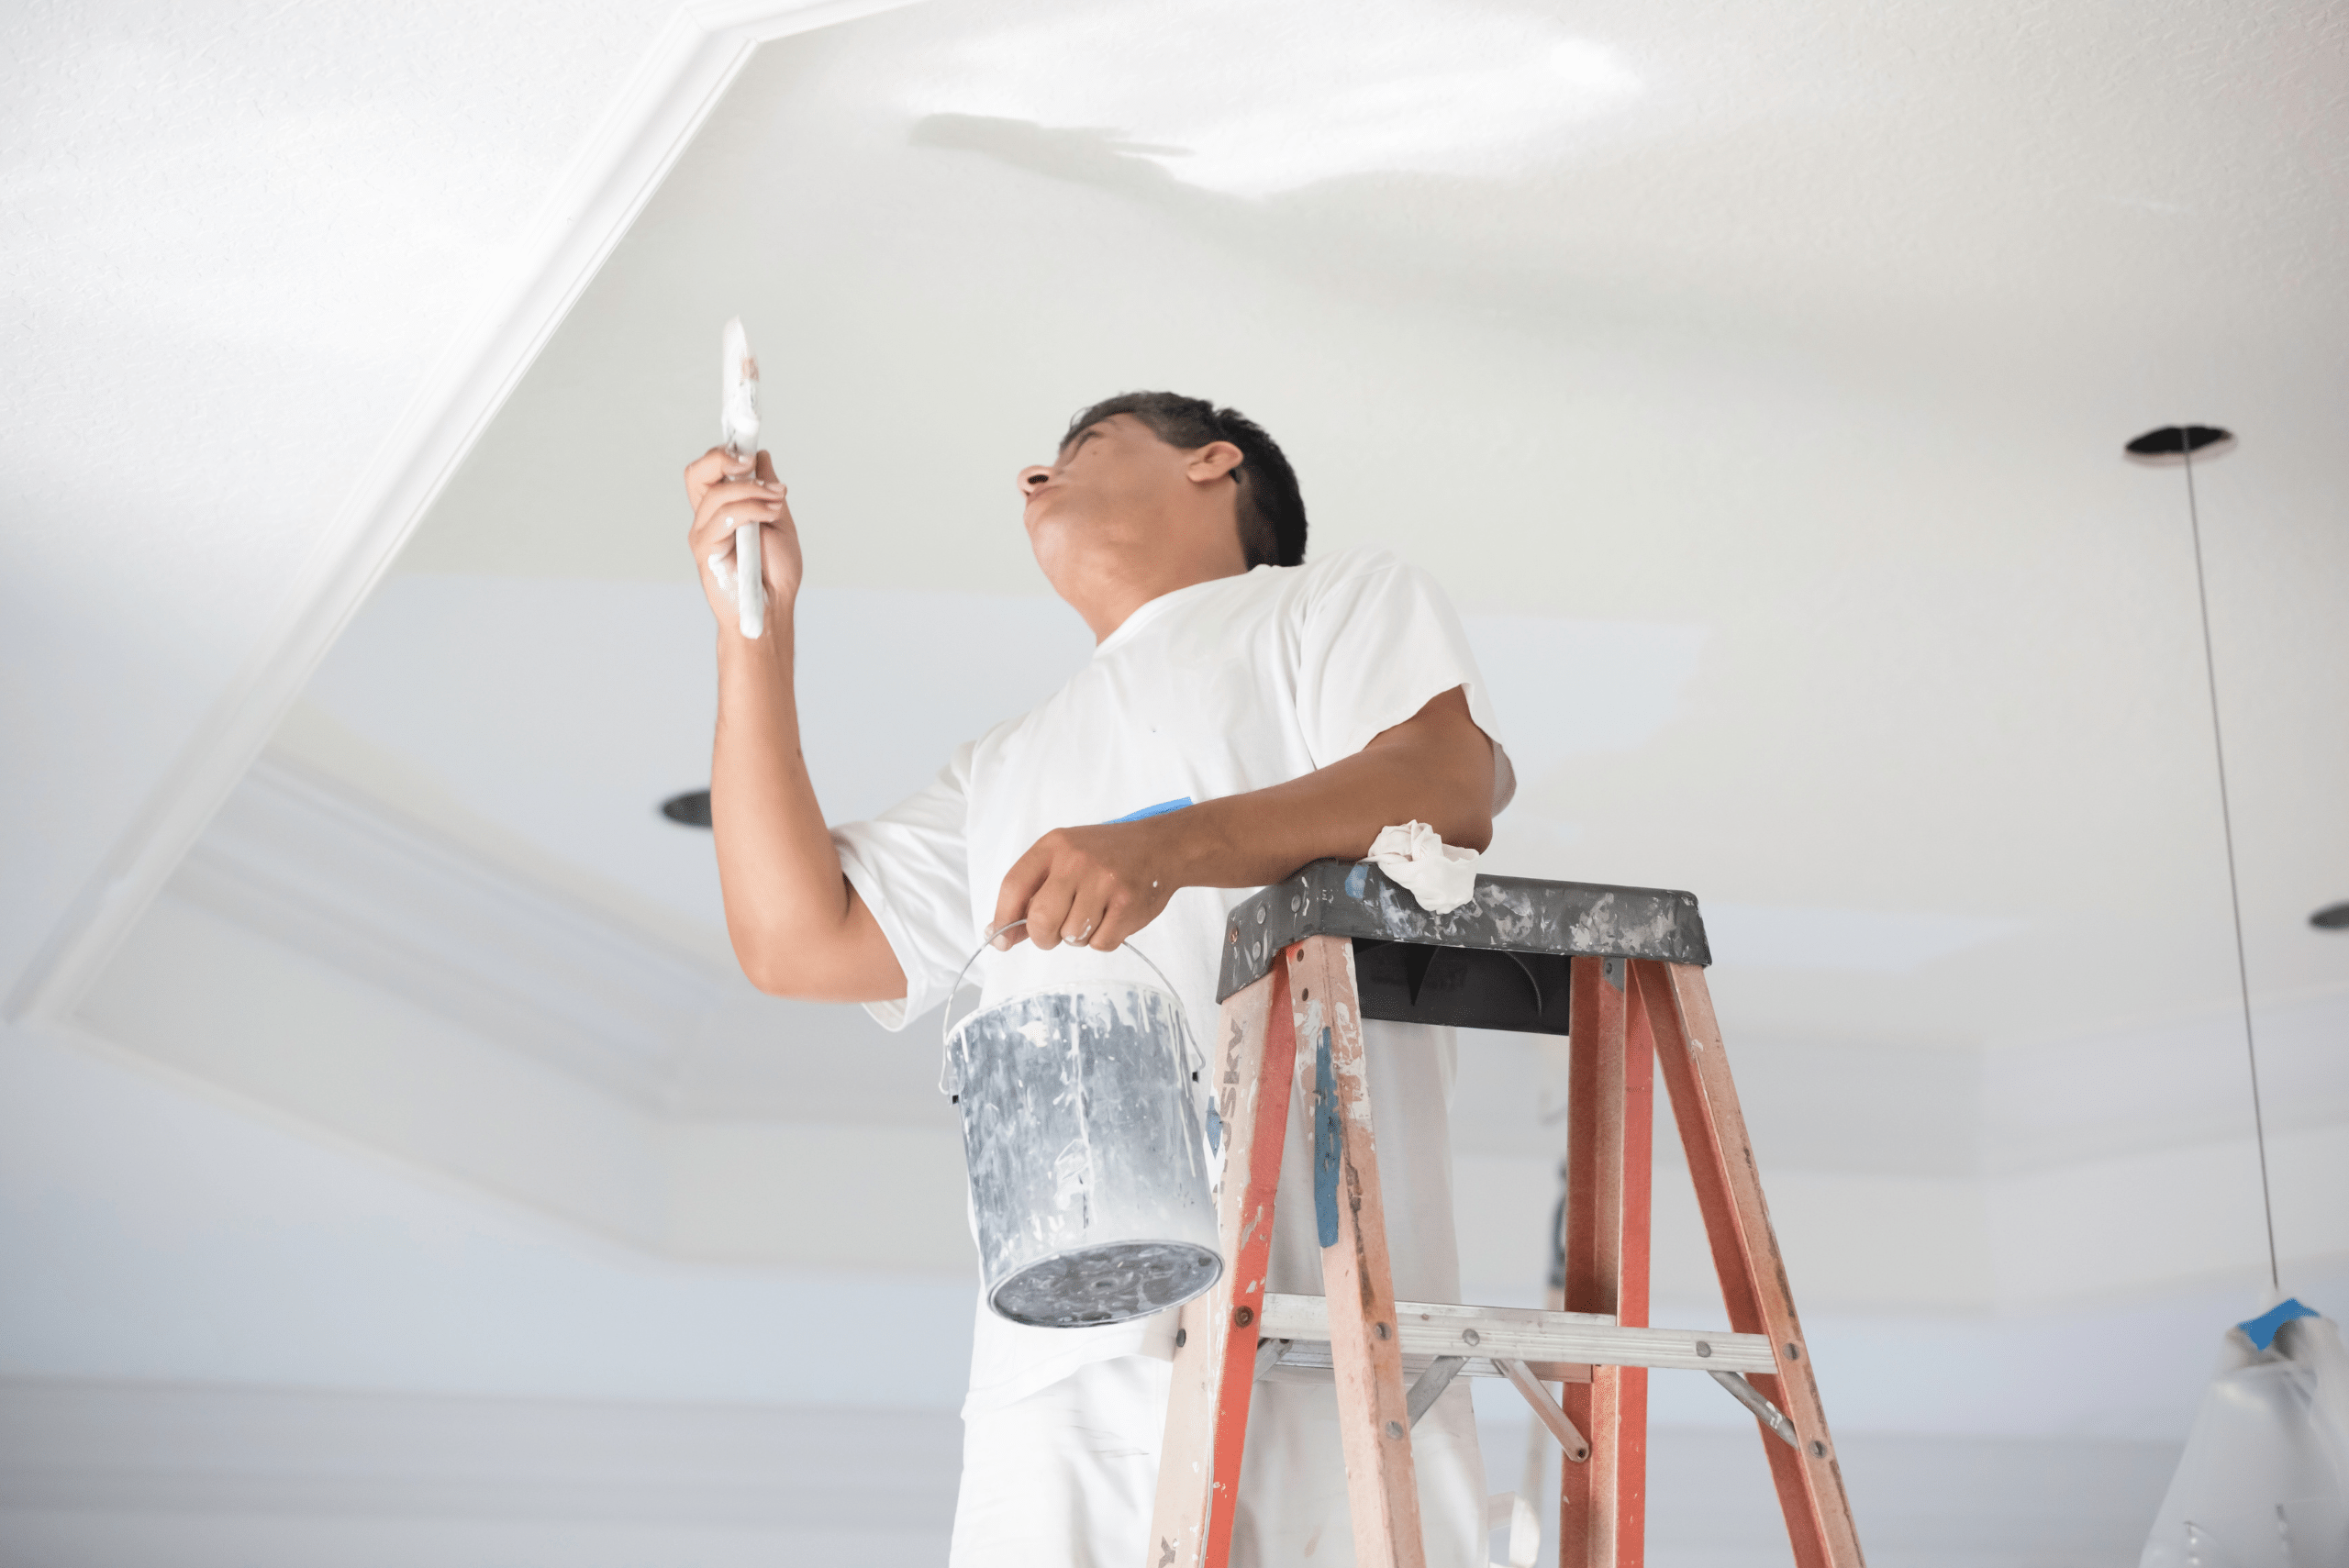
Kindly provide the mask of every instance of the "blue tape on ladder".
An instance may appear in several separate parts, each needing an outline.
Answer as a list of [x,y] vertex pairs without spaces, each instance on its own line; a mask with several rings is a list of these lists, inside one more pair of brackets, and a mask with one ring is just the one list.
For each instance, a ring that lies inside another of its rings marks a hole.
[[2288,1298],[2260,1316],[2235,1325],[2249,1339],[2255,1349],[2264,1351],[2269,1348],[2277,1331],[2285,1323],[2302,1318],[2320,1317],[2319,1313],[2294,1298]]
[[1342,1144],[1342,1125],[1340,1117],[1332,1062],[1330,1030],[1324,1027],[1317,1043],[1315,1103],[1313,1116],[1314,1183],[1315,1208],[1319,1245],[1326,1249],[1336,1244],[1339,1232],[1337,1187]]

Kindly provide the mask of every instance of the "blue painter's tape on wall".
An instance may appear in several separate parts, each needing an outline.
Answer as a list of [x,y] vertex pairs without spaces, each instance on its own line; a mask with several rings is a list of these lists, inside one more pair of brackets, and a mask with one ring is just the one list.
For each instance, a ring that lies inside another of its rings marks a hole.
[[1194,804],[1192,797],[1185,796],[1145,806],[1119,817],[1109,819],[1107,825],[1134,821],[1166,814],[1185,808]]

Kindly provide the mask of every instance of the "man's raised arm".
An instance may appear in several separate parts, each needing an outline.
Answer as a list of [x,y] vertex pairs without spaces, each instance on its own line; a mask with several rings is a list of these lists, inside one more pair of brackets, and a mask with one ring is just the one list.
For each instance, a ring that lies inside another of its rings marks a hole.
[[[695,516],[688,542],[718,626],[718,705],[711,777],[712,820],[729,932],[740,966],[755,985],[774,995],[828,1001],[885,1001],[906,995],[907,979],[878,923],[846,880],[802,755],[794,687],[795,609],[802,562],[794,522],[767,452],[759,452],[755,478],[728,479],[726,450],[717,447],[687,467],[685,478]],[[770,606],[763,638],[740,636],[734,592],[719,582],[710,558],[730,556],[735,525],[754,520],[762,524],[762,563]]]
[[1377,735],[1359,753],[1286,783],[1131,822],[1057,829],[1040,840],[1013,867],[1001,886],[995,927],[1026,917],[1028,938],[1049,949],[1063,939],[1097,948],[1112,948],[1151,921],[1180,886],[1253,887],[1272,884],[1316,858],[1361,858],[1382,828],[1415,819],[1431,826],[1448,843],[1481,851],[1490,843],[1495,763],[1491,741],[1471,717],[1464,690],[1455,687],[1431,699],[1415,717]]

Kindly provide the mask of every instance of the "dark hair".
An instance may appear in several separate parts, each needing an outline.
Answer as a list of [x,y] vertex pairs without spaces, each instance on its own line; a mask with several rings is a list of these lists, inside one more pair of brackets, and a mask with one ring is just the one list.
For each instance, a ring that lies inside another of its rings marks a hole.
[[1281,449],[1263,428],[1233,408],[1218,408],[1207,401],[1166,392],[1133,392],[1112,396],[1082,411],[1071,420],[1062,448],[1087,427],[1119,414],[1132,415],[1165,444],[1188,450],[1225,440],[1239,448],[1243,459],[1230,475],[1238,484],[1235,510],[1246,564],[1298,565],[1305,558],[1308,519],[1296,475]]

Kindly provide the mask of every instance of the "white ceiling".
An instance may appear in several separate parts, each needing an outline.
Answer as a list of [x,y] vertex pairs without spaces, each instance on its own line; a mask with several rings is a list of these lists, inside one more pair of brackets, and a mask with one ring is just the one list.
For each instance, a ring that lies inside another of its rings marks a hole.
[[[2122,462],[2121,442],[2172,417],[2223,420],[2243,441],[2201,475],[2256,984],[2272,994],[2349,984],[2349,944],[2308,930],[2305,915],[2349,885],[2349,827],[2327,782],[2349,773],[2348,538],[2332,418],[2349,377],[2343,247],[2349,110],[2317,89],[2349,50],[2321,13],[2174,6],[2155,28],[2136,10],[1293,6],[1235,35],[1236,11],[1038,4],[910,9],[765,47],[412,539],[395,580],[310,693],[314,705],[549,851],[715,922],[708,877],[650,870],[641,805],[697,779],[707,705],[674,470],[711,438],[708,339],[727,313],[746,315],[769,370],[769,425],[807,539],[817,616],[803,665],[820,784],[840,816],[914,788],[954,740],[1030,699],[1078,649],[1016,535],[1008,479],[1084,401],[1121,386],[1172,384],[1237,403],[1268,423],[1298,461],[1321,549],[1389,543],[1438,572],[1476,624],[1526,786],[1497,858],[1534,873],[1689,887],[1722,908],[1722,981],[1752,1029],[1895,1043],[2009,1041],[2223,1005],[2233,984],[2181,476]],[[968,649],[1000,642],[1010,675],[974,682]]]
[[0,16],[0,239],[7,374],[0,382],[0,470],[8,569],[0,581],[0,698],[7,706],[0,781],[10,808],[0,827],[0,972],[15,985],[189,762],[184,752],[250,677],[338,506],[469,322],[513,287],[513,270],[551,193],[672,15],[672,0],[586,0],[480,6],[442,0],[390,8],[125,0],[102,6],[12,6]]

